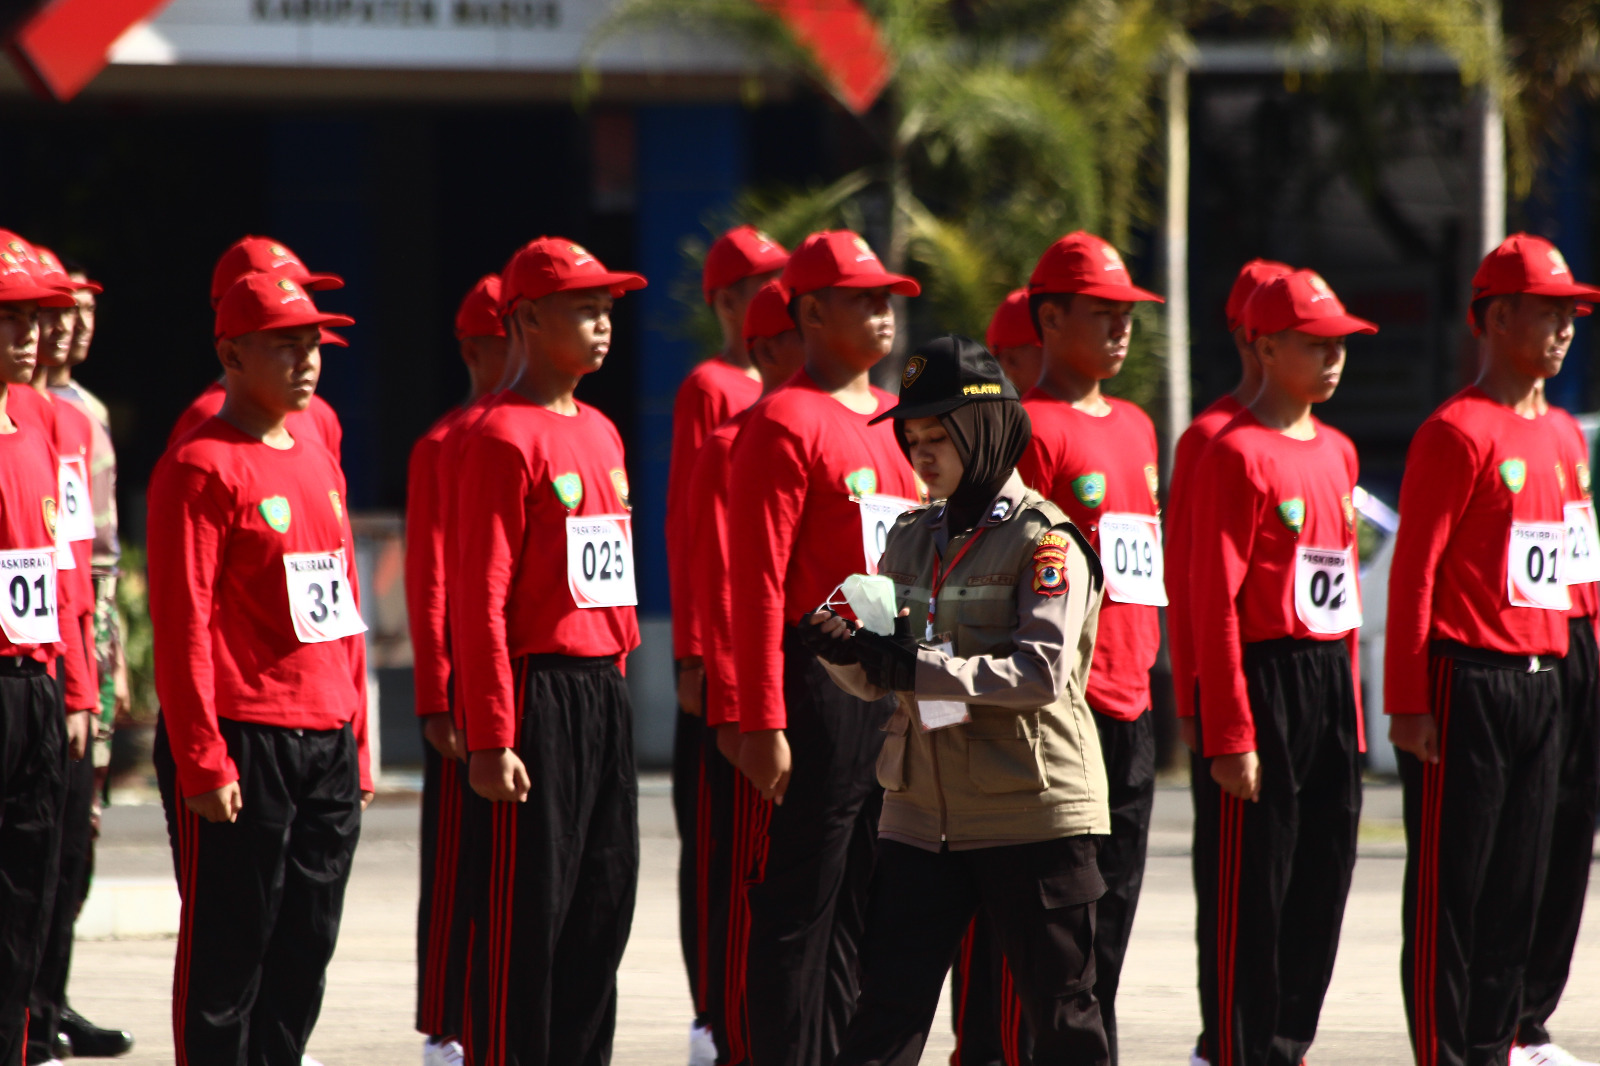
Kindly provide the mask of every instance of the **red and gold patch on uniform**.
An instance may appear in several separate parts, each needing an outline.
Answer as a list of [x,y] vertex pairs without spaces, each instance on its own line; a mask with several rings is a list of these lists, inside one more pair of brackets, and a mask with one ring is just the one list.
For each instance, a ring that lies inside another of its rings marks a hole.
[[342,522],[344,514],[342,502],[339,492],[336,490],[329,490],[328,495],[334,512],[338,521]]
[[1032,586],[1035,592],[1047,596],[1061,595],[1069,590],[1066,576],[1068,536],[1054,532],[1046,532],[1035,548],[1032,559],[1034,570]]
[[56,537],[57,523],[57,504],[54,498],[48,497],[42,497],[42,504],[43,517],[49,534],[52,539]]
[[1348,531],[1354,531],[1356,524],[1356,511],[1352,499],[1348,494],[1341,497],[1341,504]]

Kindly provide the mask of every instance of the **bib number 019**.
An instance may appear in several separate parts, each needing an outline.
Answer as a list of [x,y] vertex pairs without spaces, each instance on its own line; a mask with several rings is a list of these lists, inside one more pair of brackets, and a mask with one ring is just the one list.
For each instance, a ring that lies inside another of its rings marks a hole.
[[1161,607],[1168,604],[1164,586],[1164,562],[1159,518],[1151,515],[1107,513],[1098,522],[1098,534],[1106,578],[1106,593],[1112,601]]

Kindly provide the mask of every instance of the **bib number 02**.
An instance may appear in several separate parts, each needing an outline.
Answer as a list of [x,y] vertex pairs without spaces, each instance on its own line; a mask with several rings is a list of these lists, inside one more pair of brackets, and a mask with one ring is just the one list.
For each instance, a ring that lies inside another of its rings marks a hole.
[[1295,604],[1297,616],[1310,632],[1325,635],[1339,635],[1360,627],[1362,622],[1357,573],[1353,549],[1325,549],[1302,547],[1297,552],[1295,575]]
[[567,541],[568,585],[575,604],[580,608],[637,606],[637,596],[631,541],[631,518],[626,515],[567,516]]
[[304,643],[321,643],[364,633],[367,629],[362,619],[349,581],[344,550],[330,552],[286,553],[284,557],[291,619],[298,639]]
[[1159,518],[1151,515],[1110,513],[1102,516],[1097,526],[1108,597],[1116,602],[1162,607],[1169,603],[1164,588],[1164,562]]
[[0,628],[11,643],[17,645],[35,645],[54,644],[60,640],[57,609],[55,552],[50,549],[0,551]]
[[1565,523],[1517,523],[1513,522],[1508,547],[1507,572],[1508,599],[1512,606],[1564,611],[1570,610],[1571,603],[1565,570],[1567,549]]

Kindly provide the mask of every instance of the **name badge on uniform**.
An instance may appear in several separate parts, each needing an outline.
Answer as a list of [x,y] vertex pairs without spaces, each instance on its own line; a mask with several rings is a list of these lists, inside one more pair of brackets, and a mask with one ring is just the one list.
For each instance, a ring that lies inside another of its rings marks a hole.
[[901,515],[919,506],[916,502],[888,495],[875,494],[857,497],[861,515],[863,546],[867,575],[878,573],[878,566],[886,547],[887,534]]
[[1098,530],[1108,598],[1116,602],[1162,607],[1168,604],[1164,583],[1164,562],[1159,517],[1150,515],[1118,513],[1107,513],[1099,519]]
[[1571,601],[1563,570],[1567,552],[1565,524],[1548,522],[1512,522],[1508,549],[1507,572],[1508,599],[1512,606],[1564,611],[1570,611]]
[[591,515],[587,516],[568,516],[566,520],[568,585],[576,607],[583,608],[636,606],[638,602],[631,545],[631,517],[626,515]]
[[1568,586],[1600,581],[1600,530],[1597,525],[1593,501],[1579,501],[1565,504],[1566,565],[1563,577]]
[[1295,575],[1295,606],[1297,616],[1310,632],[1325,635],[1344,634],[1363,625],[1354,548],[1328,549],[1300,547],[1297,552]]
[[55,550],[43,548],[0,551],[0,580],[4,593],[0,598],[0,628],[11,643],[17,645],[52,645],[60,640],[57,606]]
[[[924,732],[931,732],[970,722],[971,718],[969,705],[959,701],[927,700],[917,699],[919,721]],[[937,650],[947,657],[953,657],[953,644],[947,641],[937,646]]]
[[58,539],[66,543],[93,540],[95,534],[94,519],[83,457],[62,458],[60,465],[60,489],[61,505],[58,512]]
[[361,634],[367,631],[354,597],[348,577],[345,554],[343,548],[329,552],[285,553],[283,557],[291,617],[297,637],[302,643],[321,643]]

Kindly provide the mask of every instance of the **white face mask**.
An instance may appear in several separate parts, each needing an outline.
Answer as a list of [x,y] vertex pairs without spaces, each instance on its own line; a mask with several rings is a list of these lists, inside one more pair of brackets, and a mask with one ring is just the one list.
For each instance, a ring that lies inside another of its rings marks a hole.
[[896,611],[895,585],[892,579],[881,575],[852,574],[838,586],[819,610],[826,609],[836,604],[835,596],[841,594],[861,626],[881,636],[893,636]]

